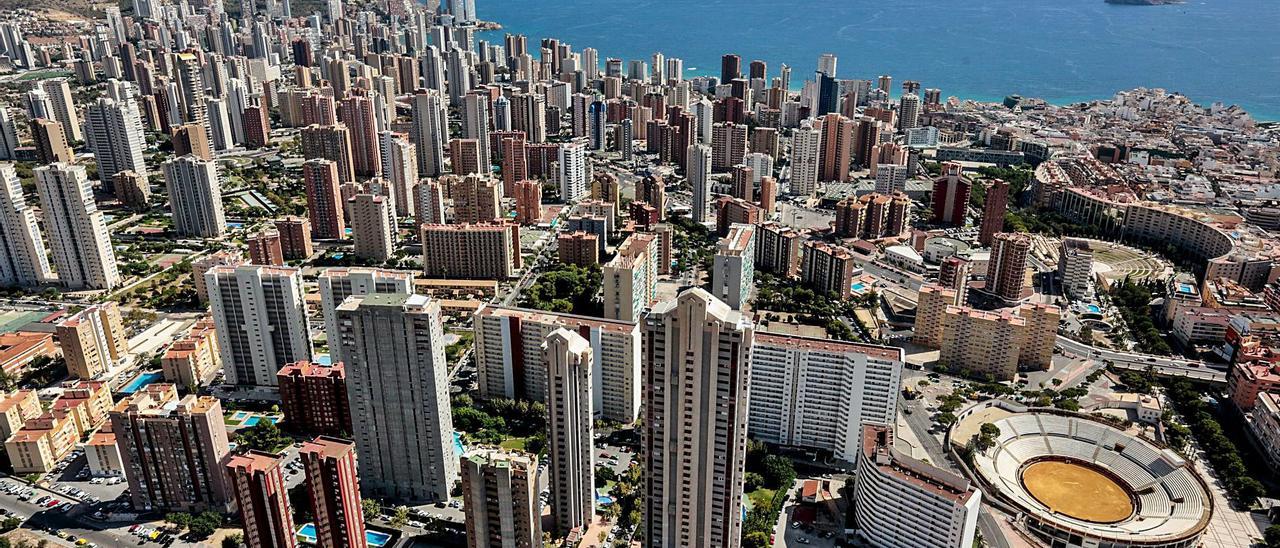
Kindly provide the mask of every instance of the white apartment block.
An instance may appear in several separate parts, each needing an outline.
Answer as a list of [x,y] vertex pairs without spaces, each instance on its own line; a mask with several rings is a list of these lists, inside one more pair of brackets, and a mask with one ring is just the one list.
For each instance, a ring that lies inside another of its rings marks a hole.
[[904,455],[894,448],[892,426],[864,426],[854,486],[853,502],[855,523],[854,530],[859,539],[874,548],[970,548],[973,544],[978,515],[981,509],[981,492],[963,477]]
[[162,163],[162,171],[166,181],[175,232],[180,236],[204,238],[220,238],[226,230],[220,181],[215,163],[188,154]]
[[713,260],[712,293],[735,310],[742,310],[749,300],[753,286],[754,276],[755,246],[755,225],[736,223],[730,226],[728,235],[719,241]]
[[392,295],[372,294],[350,298],[337,308],[339,331],[330,346],[340,345],[346,360],[348,392],[358,453],[362,489],[367,495],[410,501],[445,501],[459,478],[459,456],[455,454],[444,337],[439,304],[424,295]]
[[72,289],[111,289],[122,283],[106,222],[94,199],[92,186],[84,166],[64,163],[54,163],[34,170],[44,220],[49,239],[52,262],[61,284]]
[[821,131],[813,127],[813,120],[804,120],[799,128],[795,130],[792,136],[792,151],[790,185],[789,193],[793,195],[804,196],[812,195],[817,189],[819,170],[819,159],[821,151]]
[[876,166],[875,192],[881,194],[889,195],[895,192],[906,192],[906,182],[909,177],[907,166],[896,164],[880,164]]
[[1068,238],[1063,238],[1059,254],[1058,273],[1062,280],[1062,286],[1067,295],[1076,298],[1087,296],[1092,283],[1092,271],[1093,255],[1091,247],[1087,240]]
[[547,336],[559,328],[564,328],[579,334],[589,342],[592,351],[593,411],[598,417],[630,425],[638,419],[642,399],[640,330],[637,323],[484,304],[474,315],[475,344],[474,349],[480,395],[484,398],[508,398],[547,402],[547,367],[540,349]]
[[290,363],[311,359],[302,277],[298,268],[252,265],[238,266],[214,266],[204,276],[217,332],[219,347],[227,383],[237,385],[260,386],[277,386],[277,371]]
[[834,457],[850,463],[857,463],[863,424],[894,425],[905,357],[903,350],[898,348],[761,332],[757,332],[751,352],[750,373],[750,397],[748,427],[752,438],[769,443],[831,452]]
[[318,284],[326,335],[330,343],[329,348],[332,362],[345,361],[341,346],[332,344],[339,333],[336,310],[348,297],[372,294],[408,294],[413,293],[414,272],[360,267],[350,268],[329,268],[321,271],[318,277]]
[[0,163],[0,286],[35,286],[53,277],[48,256],[35,214],[27,204],[20,180],[12,163]]
[[641,314],[656,298],[659,253],[657,236],[653,234],[638,233],[632,235],[618,247],[615,257],[602,267],[603,303],[604,317],[627,322],[637,322]]
[[107,97],[101,97],[87,106],[85,125],[87,132],[85,136],[89,148],[94,154],[98,167],[99,180],[110,181],[118,171],[133,171],[145,178],[148,174],[143,153],[146,144],[144,128],[138,106],[134,99],[128,98],[118,100]]
[[590,172],[586,157],[586,142],[579,140],[560,144],[558,152],[558,170],[556,175],[561,195],[561,200],[567,203],[572,203],[588,192],[590,185]]

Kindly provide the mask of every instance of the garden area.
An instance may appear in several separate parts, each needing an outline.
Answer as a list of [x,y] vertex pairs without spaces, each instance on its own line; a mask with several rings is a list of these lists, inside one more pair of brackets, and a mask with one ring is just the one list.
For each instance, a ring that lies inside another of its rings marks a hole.
[[501,398],[476,401],[466,394],[454,396],[452,403],[453,426],[463,433],[463,440],[468,444],[481,444],[498,445],[507,449],[521,450],[536,454],[541,453],[546,446],[545,404],[541,403]]
[[558,264],[549,270],[542,273],[534,283],[521,294],[520,306],[553,312],[597,316],[601,315],[602,305],[596,298],[602,286],[602,277],[600,265],[581,266],[570,264]]

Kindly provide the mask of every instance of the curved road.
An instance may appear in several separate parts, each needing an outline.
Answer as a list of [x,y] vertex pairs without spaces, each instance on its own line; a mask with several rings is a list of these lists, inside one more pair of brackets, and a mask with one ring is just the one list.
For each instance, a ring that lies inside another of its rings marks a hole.
[[1094,347],[1066,337],[1059,335],[1055,346],[1064,352],[1095,359],[1109,361],[1122,369],[1143,370],[1152,366],[1160,375],[1182,377],[1207,382],[1226,383],[1226,375],[1223,371],[1212,369],[1210,365],[1204,362],[1173,357],[1157,356],[1138,353],[1122,352]]

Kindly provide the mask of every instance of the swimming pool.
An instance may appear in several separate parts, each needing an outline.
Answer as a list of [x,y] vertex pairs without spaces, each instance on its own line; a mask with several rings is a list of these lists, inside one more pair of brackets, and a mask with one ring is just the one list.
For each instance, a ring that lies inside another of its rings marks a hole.
[[856,293],[860,293],[866,288],[865,284],[859,282],[851,285],[851,290]]
[[453,438],[455,451],[456,456],[460,456],[465,453],[465,448],[461,440],[461,436],[456,430],[453,434]]
[[250,413],[246,411],[236,411],[232,416],[232,420],[239,421],[243,420],[248,417]]
[[[247,427],[252,427],[259,423],[263,416],[255,415],[246,420],[242,424],[242,426]],[[276,417],[269,418],[273,424],[278,424],[280,419]]]
[[[366,541],[369,546],[376,548],[380,548],[386,545],[391,539],[391,535],[376,531],[366,530]],[[316,530],[314,523],[307,523],[300,527],[296,532],[299,541],[309,544],[317,543]]]
[[119,391],[119,394],[130,395],[147,386],[163,379],[163,374],[159,372],[145,372],[137,376]]
[[612,497],[603,495],[598,495],[596,498],[596,503],[604,505],[609,505],[614,503],[614,499]]
[[1090,313],[1097,314],[1101,313],[1100,307],[1094,304],[1090,304],[1085,307]]

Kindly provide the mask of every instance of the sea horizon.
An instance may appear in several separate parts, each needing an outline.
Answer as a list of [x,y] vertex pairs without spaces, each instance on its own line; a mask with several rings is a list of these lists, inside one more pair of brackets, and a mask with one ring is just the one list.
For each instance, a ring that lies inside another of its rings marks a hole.
[[988,0],[958,6],[944,0],[902,0],[889,5],[863,0],[835,3],[803,0],[786,4],[765,0],[711,0],[694,4],[662,0],[479,0],[478,15],[503,27],[484,35],[497,44],[505,32],[527,35],[533,56],[541,38],[557,38],[579,50],[591,46],[600,52],[600,62],[609,57],[649,60],[654,51],[685,60],[686,76],[718,75],[721,54],[740,54],[743,67],[756,58],[766,62],[772,79],[783,62],[791,66],[793,91],[813,75],[818,55],[831,52],[838,57],[837,78],[874,80],[883,73],[893,77],[893,97],[898,96],[903,79],[941,89],[942,96],[996,103],[1011,95],[1042,99],[1057,106],[1112,98],[1115,93],[1140,87],[1161,88],[1204,106],[1217,102],[1240,106],[1257,121],[1280,122],[1280,32],[1280,11],[1265,0],[1217,0],[1158,6],[1113,5],[1101,0]]

